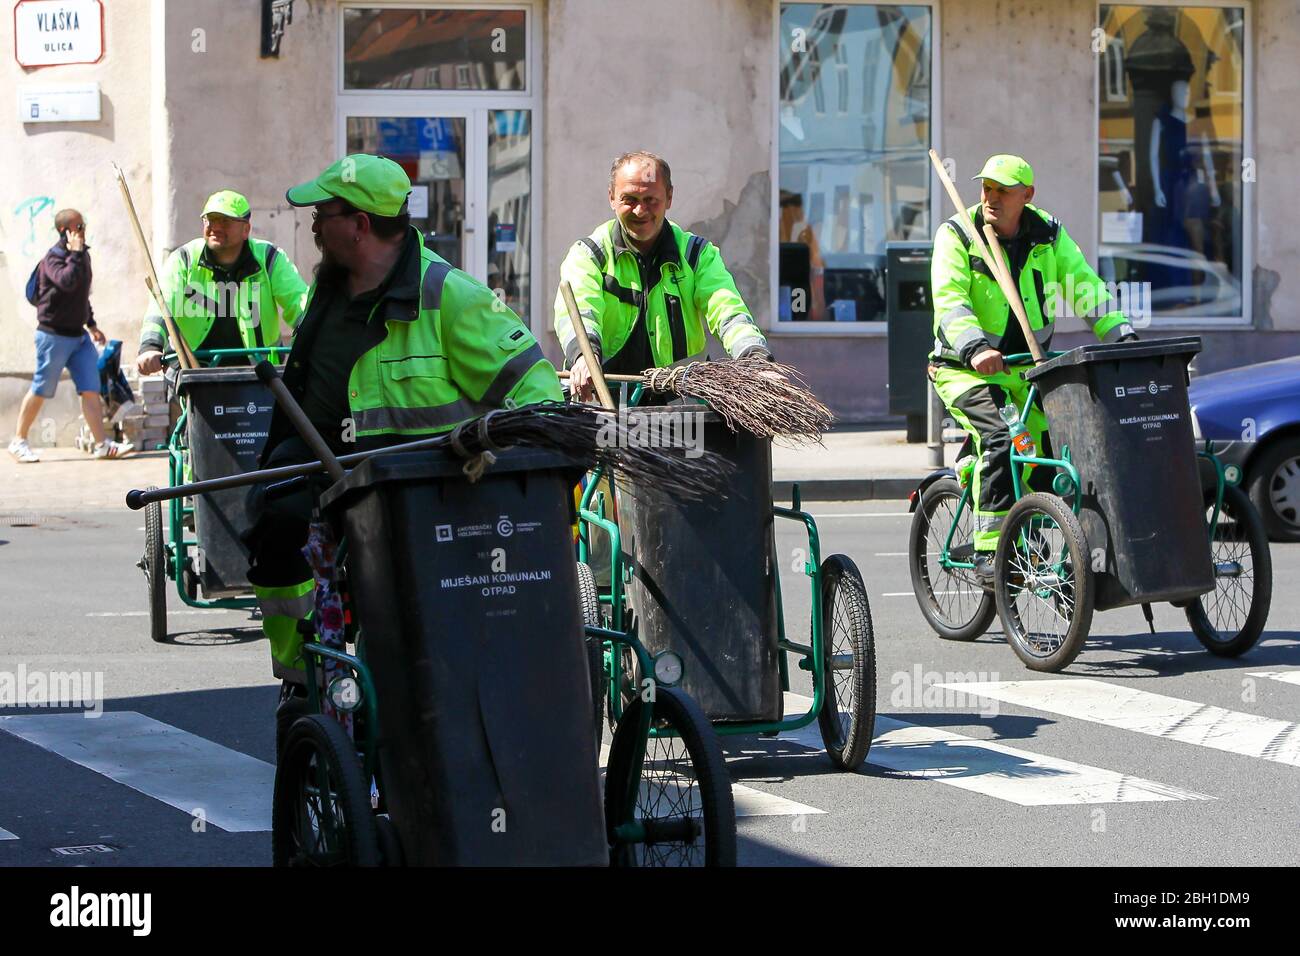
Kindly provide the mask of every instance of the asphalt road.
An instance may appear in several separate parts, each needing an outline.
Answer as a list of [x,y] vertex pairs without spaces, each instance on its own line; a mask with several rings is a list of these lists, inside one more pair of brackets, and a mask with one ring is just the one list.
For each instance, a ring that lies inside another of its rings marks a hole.
[[[1275,591],[1271,624],[1259,646],[1237,661],[1214,658],[1192,636],[1181,610],[1156,607],[1156,634],[1149,634],[1138,608],[1098,613],[1084,654],[1061,675],[1040,675],[1024,670],[997,630],[970,644],[945,643],[928,630],[912,596],[904,557],[908,520],[901,501],[815,504],[824,552],[852,556],[865,578],[876,635],[878,724],[868,763],[857,774],[833,770],[813,727],[780,739],[726,738],[725,746],[737,800],[742,864],[1109,865],[1296,864],[1300,859],[1294,835],[1300,815],[1300,730],[1294,722],[1300,695],[1300,599],[1291,584],[1300,570],[1300,545],[1273,545]],[[34,527],[0,527],[0,674],[78,672],[101,675],[104,716],[94,720],[35,707],[0,708],[0,865],[266,865],[270,860],[269,795],[276,689],[257,625],[245,612],[187,612],[172,595],[173,643],[157,646],[148,639],[143,578],[134,565],[141,551],[140,515],[109,512],[45,517]],[[796,640],[806,633],[810,605],[807,581],[788,572],[806,543],[796,525],[781,522],[778,534],[787,629]]]

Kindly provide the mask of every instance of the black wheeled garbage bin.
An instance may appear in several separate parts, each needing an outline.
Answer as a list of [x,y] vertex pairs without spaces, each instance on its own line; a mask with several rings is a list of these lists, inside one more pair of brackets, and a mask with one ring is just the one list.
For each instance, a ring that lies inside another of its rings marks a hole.
[[[181,369],[176,383],[177,394],[187,401],[186,437],[194,480],[206,480],[254,471],[267,437],[274,401],[269,389],[258,381],[252,368],[219,368]],[[194,499],[195,529],[201,554],[196,556],[199,582],[205,597],[210,599],[247,594],[251,587],[246,577],[250,555],[240,536],[253,524],[246,510],[246,489],[232,489],[198,496]]]
[[724,495],[701,502],[666,500],[619,479],[619,523],[627,565],[632,571],[627,597],[637,620],[639,638],[652,654],[671,649],[683,659],[682,686],[712,722],[775,721],[782,717],[782,702],[778,658],[778,616],[776,610],[770,440],[730,430],[719,415],[699,405],[677,404],[628,412],[648,416],[644,434],[662,436],[685,432],[688,415],[697,418],[693,434],[702,438],[702,448],[720,456],[733,466]]
[[1078,347],[1027,372],[1025,377],[1039,387],[1057,458],[1066,444],[1083,481],[1080,520],[1093,556],[1098,610],[1142,603],[1188,600],[1213,589],[1214,581],[1187,390],[1187,364],[1201,349],[1201,340],[1195,336],[1120,344],[1097,344]]
[[468,482],[460,459],[439,451],[388,454],[370,458],[325,493],[321,504],[346,536],[348,585],[376,688],[380,732],[379,753],[385,800],[410,865],[607,865],[608,857],[595,746],[591,731],[591,691],[571,533],[573,485],[582,470],[560,454],[514,449],[501,455],[477,483]]

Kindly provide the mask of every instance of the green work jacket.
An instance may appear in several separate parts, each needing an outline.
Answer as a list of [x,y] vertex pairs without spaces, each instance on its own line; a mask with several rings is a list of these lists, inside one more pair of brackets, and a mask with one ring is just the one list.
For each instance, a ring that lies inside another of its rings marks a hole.
[[[307,287],[290,258],[272,243],[251,237],[248,241],[254,262],[228,282],[216,281],[204,240],[201,236],[172,251],[159,277],[163,297],[182,336],[192,350],[201,349],[217,321],[237,321],[240,340],[246,349],[279,345],[281,319],[287,329],[292,329],[302,314]],[[143,326],[138,351],[165,351],[168,341],[167,329],[152,299]]]
[[[643,266],[634,251],[626,245],[617,220],[610,220],[573,245],[560,267],[561,280],[569,282],[593,348],[605,366],[623,350],[640,323],[644,323],[653,367],[664,367],[702,352],[706,343],[705,327],[717,337],[733,358],[754,347],[767,348],[766,341],[745,304],[715,245],[666,220],[663,229],[670,230],[671,242],[664,240],[664,250]],[[556,293],[554,329],[570,366],[581,353],[563,297]]]
[[[348,402],[359,450],[388,443],[392,436],[419,436],[446,432],[461,422],[495,409],[562,399],[558,376],[533,334],[488,288],[420,243],[417,274],[397,277],[388,293],[377,301],[367,323],[373,342],[354,364],[348,377]],[[285,385],[301,401],[314,338],[320,328],[314,283],[283,374]],[[263,459],[293,429],[277,408],[271,424]]]
[[[974,355],[989,346],[1000,351],[1015,317],[992,272],[954,216],[942,224],[935,239],[931,269],[935,343],[931,358],[946,364],[969,366]],[[1034,336],[1045,351],[1050,348],[1056,318],[1067,309],[1083,320],[1102,342],[1112,342],[1134,331],[1122,311],[1104,309],[1114,297],[1084,258],[1082,252],[1057,219],[1032,205],[1026,205],[1029,251],[1017,285]],[[965,210],[982,237],[983,221],[980,203]]]

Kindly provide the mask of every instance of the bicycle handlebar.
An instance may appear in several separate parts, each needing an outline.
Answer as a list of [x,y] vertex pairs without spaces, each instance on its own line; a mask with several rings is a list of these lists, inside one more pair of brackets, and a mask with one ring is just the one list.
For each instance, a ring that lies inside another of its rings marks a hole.
[[[1005,364],[1025,364],[1033,361],[1033,357],[1031,353],[1016,353],[1004,355],[1003,360]],[[1044,353],[1045,359],[1053,359],[1067,353],[1064,351],[1049,351]]]
[[[251,360],[259,358],[268,358],[276,353],[288,353],[290,347],[286,345],[248,348],[241,348],[198,350],[193,351],[195,359],[202,361],[211,361],[213,366],[220,366],[222,358],[231,357],[247,358]],[[174,363],[178,357],[174,349],[169,349],[163,353],[162,362],[166,364]]]

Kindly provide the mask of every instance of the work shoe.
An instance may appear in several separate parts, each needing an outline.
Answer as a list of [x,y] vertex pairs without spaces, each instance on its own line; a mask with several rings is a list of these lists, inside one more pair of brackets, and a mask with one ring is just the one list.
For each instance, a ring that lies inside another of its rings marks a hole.
[[39,457],[30,447],[27,440],[15,437],[8,445],[8,451],[19,463],[36,463],[40,461]]
[[107,440],[95,446],[92,455],[97,459],[109,459],[126,457],[134,448],[134,444],[127,442],[118,442]]
[[976,552],[973,571],[980,585],[991,587],[994,579],[994,552]]

